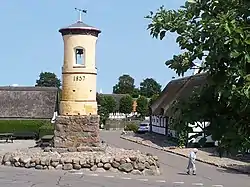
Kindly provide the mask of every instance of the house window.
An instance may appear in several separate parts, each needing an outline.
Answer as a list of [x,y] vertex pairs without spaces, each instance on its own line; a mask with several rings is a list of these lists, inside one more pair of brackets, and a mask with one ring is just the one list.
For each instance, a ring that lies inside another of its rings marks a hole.
[[75,64],[80,65],[85,65],[85,52],[84,48],[80,47],[76,47],[75,50],[75,60],[76,60]]

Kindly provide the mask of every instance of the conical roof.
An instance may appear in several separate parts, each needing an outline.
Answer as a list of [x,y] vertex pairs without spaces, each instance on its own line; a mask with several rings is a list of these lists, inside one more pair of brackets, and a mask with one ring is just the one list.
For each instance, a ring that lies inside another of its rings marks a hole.
[[77,21],[77,22],[66,27],[60,29],[59,31],[62,35],[73,34],[89,34],[98,36],[99,32],[100,33],[102,32],[98,29],[92,26],[86,24],[81,21]]

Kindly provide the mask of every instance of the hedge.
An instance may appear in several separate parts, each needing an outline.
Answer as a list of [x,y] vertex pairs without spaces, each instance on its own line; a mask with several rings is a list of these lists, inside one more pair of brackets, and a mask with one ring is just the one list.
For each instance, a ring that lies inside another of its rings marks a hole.
[[40,135],[38,136],[40,137],[47,134],[53,134],[53,130],[54,128],[53,124],[50,123],[50,121],[42,120],[0,120],[0,133],[8,133],[27,132],[34,132]]

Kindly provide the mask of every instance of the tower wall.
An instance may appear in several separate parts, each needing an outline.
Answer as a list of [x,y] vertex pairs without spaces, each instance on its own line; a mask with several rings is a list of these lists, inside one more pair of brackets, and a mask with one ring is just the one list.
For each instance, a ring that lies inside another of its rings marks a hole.
[[[90,35],[63,35],[64,47],[64,61],[62,73],[62,100],[60,104],[60,115],[93,115],[97,114],[96,89],[96,80],[97,72],[95,62],[95,53],[97,37]],[[83,53],[84,64],[76,64],[76,55],[75,48],[83,48],[84,54]]]

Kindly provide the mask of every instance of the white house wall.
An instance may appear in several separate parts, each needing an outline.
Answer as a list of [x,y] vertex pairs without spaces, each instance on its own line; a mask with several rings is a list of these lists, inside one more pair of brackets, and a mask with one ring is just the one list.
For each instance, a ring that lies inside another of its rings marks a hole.
[[163,135],[167,135],[166,128],[167,130],[167,125],[166,121],[167,121],[165,117],[157,116],[151,116],[151,128],[152,132]]

